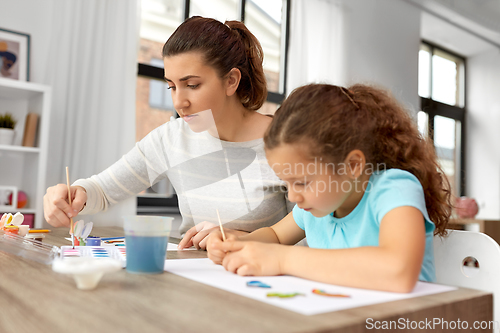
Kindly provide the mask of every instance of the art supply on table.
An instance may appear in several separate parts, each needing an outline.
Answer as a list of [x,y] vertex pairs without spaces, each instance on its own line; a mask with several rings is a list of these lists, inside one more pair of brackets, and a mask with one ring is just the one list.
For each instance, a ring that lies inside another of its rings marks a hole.
[[[45,264],[50,264],[58,256],[60,251],[58,247],[50,245],[44,244],[39,240],[28,237],[33,235],[28,234],[25,238],[16,234],[7,233],[3,230],[0,230],[0,250],[6,252]],[[43,234],[36,234],[37,237],[43,236]]]
[[125,238],[124,238],[120,240],[114,240],[104,241],[109,244],[123,243],[125,242]]
[[[249,288],[245,283],[258,278],[238,275],[226,271],[223,266],[215,264],[209,258],[197,259],[185,259],[167,260],[165,264],[166,271],[194,281],[268,304],[299,313],[303,315],[314,315],[364,306],[406,299],[456,290],[456,287],[440,285],[435,283],[427,283],[419,281],[413,290],[409,293],[382,292],[382,291],[340,286],[318,282],[287,275],[259,277],[258,279],[271,285],[272,289]],[[326,297],[310,294],[313,289],[323,290],[352,296],[347,298]],[[265,296],[269,292],[285,293],[292,292],[297,292],[308,296],[287,298],[271,297]]]
[[109,245],[120,246],[124,246],[125,244],[125,237],[101,237],[101,240],[102,244]]
[[10,213],[4,213],[0,219],[0,229],[1,229],[5,228],[3,227],[9,224],[12,219],[12,214]]
[[[87,245],[87,239],[89,236],[93,228],[93,222],[90,222],[86,223],[82,220],[78,220],[74,225],[74,227],[73,240],[75,245],[79,246],[83,246]],[[99,244],[96,244],[94,241],[91,245],[100,245],[100,241],[99,240]]]
[[48,229],[47,229],[31,229],[27,232],[30,233],[48,233],[52,231]]
[[80,237],[84,240],[89,236],[93,228],[93,222],[89,222],[85,224],[83,228]]
[[20,225],[18,226],[19,230],[18,234],[23,237],[26,236],[29,231],[29,226],[27,225]]
[[[76,257],[111,258],[119,260],[122,266],[125,267],[126,261],[126,249],[124,246],[116,247],[112,245],[106,246],[76,246],[73,250],[73,246],[65,246],[59,247],[42,243],[45,236],[43,233],[29,233],[23,237],[15,233],[1,229],[0,232],[0,251],[8,252],[18,256],[37,261],[44,264],[51,264],[56,257],[60,256],[61,258]],[[17,229],[17,226],[12,226],[7,229]]]
[[80,257],[95,258],[109,258],[114,259],[120,261],[122,267],[126,267],[126,248],[121,247],[109,246],[76,246],[73,250],[72,246],[61,246],[61,259],[70,258]]
[[[60,273],[71,274],[74,278],[79,289],[89,290],[95,288],[97,284],[105,272],[113,271],[125,267],[126,263],[126,247],[104,246],[63,246],[60,248],[42,243],[44,233],[36,233],[28,234],[24,237],[9,231],[0,230],[0,251],[4,251],[21,257],[39,262],[43,264],[52,264],[53,270]],[[10,226],[6,229],[19,230],[18,226]]]
[[13,215],[11,213],[7,213],[3,214],[0,220],[1,229],[3,229],[6,233],[18,235],[25,236],[29,229],[29,225],[22,225],[24,218],[24,214],[18,212]]
[[84,221],[83,220],[79,220],[79,221],[74,222],[73,227],[73,236],[75,237],[75,241],[76,240],[81,237],[81,236],[83,229],[84,225]]
[[[69,177],[69,173],[67,165],[66,168],[66,177],[67,181],[68,199],[70,207],[72,205],[71,196],[70,186]],[[74,237],[73,220],[74,219],[70,218],[70,230],[69,232],[71,236],[72,243],[73,249],[75,245],[74,242]]]
[[14,214],[10,223],[10,224],[15,226],[19,226],[23,223],[24,219],[24,215],[22,213],[18,212],[15,214]]
[[126,266],[127,272],[134,273],[155,274],[163,273],[166,255],[166,251],[168,240],[170,234],[173,217],[142,215],[137,215],[133,216],[124,216],[124,227],[126,246]]
[[0,224],[2,227],[13,226],[20,226],[24,221],[24,216],[22,213],[18,212],[13,215],[10,213],[4,213],[1,218],[0,220]]
[[253,281],[249,281],[245,284],[249,287],[267,288],[271,288],[271,286],[260,281],[255,280]]
[[100,237],[90,236],[86,238],[86,246],[100,246],[101,244],[101,239]]
[[5,232],[8,233],[18,235],[19,231],[19,227],[17,226],[5,226],[4,229]]
[[124,241],[124,237],[101,237],[101,240],[104,241]]
[[[72,275],[77,285],[77,289],[87,290],[91,290],[95,288],[102,277],[104,273],[118,270],[122,268],[119,260],[108,257],[103,258],[89,257],[74,257],[69,260],[61,258],[55,259],[52,265],[53,270],[59,273],[70,274]],[[78,247],[74,249],[70,247],[70,250],[76,250]]]
[[283,293],[271,292],[266,294],[267,297],[271,297],[286,298],[292,298],[296,296],[306,296],[305,294],[296,292],[290,293]]
[[313,288],[312,293],[323,296],[334,297],[348,298],[352,296],[349,295],[341,294],[338,294],[328,293],[323,290],[319,289],[314,289]]
[[216,209],[217,214],[220,228],[222,234],[223,240],[224,241],[226,241],[226,238],[220,217],[218,209]]
[[41,242],[42,242],[45,237],[45,234],[43,233],[28,233],[25,237],[25,239],[30,240],[35,240]]

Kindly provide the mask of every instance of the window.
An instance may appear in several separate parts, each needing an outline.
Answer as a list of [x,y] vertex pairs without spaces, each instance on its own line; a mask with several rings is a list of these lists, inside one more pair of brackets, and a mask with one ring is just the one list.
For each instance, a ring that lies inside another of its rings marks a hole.
[[183,0],[143,0],[141,3],[141,20],[139,50],[138,54],[139,74],[137,79],[136,98],[136,141],[140,140],[155,128],[168,121],[171,117],[176,115],[171,98],[171,94],[167,89],[167,85],[163,79],[163,62],[161,52],[164,43],[182,21]]
[[[149,88],[150,88],[149,95],[149,106],[160,109],[173,111],[174,109],[172,97],[167,84],[166,86],[165,82],[155,80],[151,80]],[[151,65],[159,67],[163,64],[162,60],[154,58],[151,61]]]
[[210,1],[204,0],[190,0],[189,13],[189,17],[196,16],[211,17],[220,21],[223,22],[226,20],[241,20],[239,13],[239,0]]
[[[163,62],[161,53],[163,45],[173,32],[186,18],[197,15],[214,18],[220,21],[231,20],[239,20],[244,22],[249,29],[260,41],[264,52],[264,68],[268,84],[268,94],[267,101],[259,111],[264,114],[273,114],[286,95],[286,73],[288,38],[288,29],[290,0],[141,0],[141,10],[140,47],[138,55],[138,72],[136,98],[136,140],[139,141],[153,129],[168,121],[172,116],[177,117],[167,86],[163,79]],[[172,189],[168,182],[162,183],[148,189],[139,199],[139,206],[151,205],[149,198],[144,197],[165,197],[171,195]],[[165,205],[171,205],[169,200]]]
[[422,42],[419,53],[419,74],[418,91],[421,98],[421,110],[418,114],[418,124],[420,132],[425,136],[430,136],[434,143],[438,160],[444,171],[450,183],[453,196],[460,196],[465,194],[464,140],[465,116],[465,58],[444,50],[429,43]]

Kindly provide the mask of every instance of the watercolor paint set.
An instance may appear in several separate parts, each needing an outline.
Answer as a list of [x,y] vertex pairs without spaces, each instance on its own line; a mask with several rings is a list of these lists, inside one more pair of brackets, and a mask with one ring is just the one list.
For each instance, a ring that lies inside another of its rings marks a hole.
[[59,247],[47,244],[45,244],[41,241],[6,232],[0,229],[0,251],[10,252],[9,253],[45,264],[51,264],[57,258],[73,258],[77,257],[84,258],[107,258],[116,259],[120,262],[122,267],[126,267],[126,247],[110,245],[94,246],[64,246]]
[[126,250],[125,246],[115,246],[111,245],[109,246],[75,246],[74,248],[71,246],[61,246],[61,253],[60,258],[67,258],[84,257],[99,258],[108,258],[120,260],[122,267],[126,267]]
[[0,230],[0,251],[4,251],[9,253],[45,264],[51,264],[53,260],[59,256],[60,250],[58,247],[42,243],[41,241],[32,238],[28,238],[2,230]]

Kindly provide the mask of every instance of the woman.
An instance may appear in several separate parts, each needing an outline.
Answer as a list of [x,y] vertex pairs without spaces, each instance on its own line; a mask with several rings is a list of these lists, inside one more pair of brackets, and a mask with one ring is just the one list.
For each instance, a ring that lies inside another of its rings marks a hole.
[[137,193],[165,178],[169,179],[178,195],[180,211],[183,219],[180,230],[184,237],[178,248],[193,246],[204,249],[206,245],[206,237],[217,224],[217,209],[226,228],[235,230],[240,234],[273,224],[283,218],[292,207],[287,207],[283,184],[268,166],[264,151],[263,136],[272,119],[255,111],[263,105],[267,94],[266,83],[262,65],[263,53],[258,41],[240,21],[228,21],[224,24],[213,19],[192,16],[180,25],[164,45],[163,52],[166,80],[172,93],[173,104],[180,117],[160,126],[151,132],[120,160],[102,172],[87,179],[79,179],[71,186],[72,206],[68,204],[67,185],[61,184],[49,188],[44,198],[44,211],[47,222],[54,226],[69,226],[69,218],[81,214],[93,214],[105,210],[112,204]]

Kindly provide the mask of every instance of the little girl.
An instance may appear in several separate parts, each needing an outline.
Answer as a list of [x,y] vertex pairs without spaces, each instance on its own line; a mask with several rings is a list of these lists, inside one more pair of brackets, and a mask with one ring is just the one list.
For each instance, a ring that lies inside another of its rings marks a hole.
[[[268,163],[277,175],[288,184],[288,197],[296,205],[292,212],[272,227],[262,228],[244,236],[229,235],[224,243],[220,232],[213,232],[207,243],[208,257],[228,270],[239,275],[291,275],[322,282],[353,287],[399,292],[410,292],[418,281],[435,281],[433,250],[433,235],[443,235],[451,212],[449,184],[437,162],[432,144],[420,135],[413,120],[399,103],[385,91],[359,84],[348,89],[327,84],[311,84],[297,89],[285,100],[275,116],[264,138]],[[292,246],[305,237],[310,247]]]

